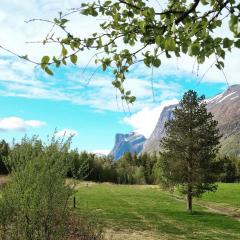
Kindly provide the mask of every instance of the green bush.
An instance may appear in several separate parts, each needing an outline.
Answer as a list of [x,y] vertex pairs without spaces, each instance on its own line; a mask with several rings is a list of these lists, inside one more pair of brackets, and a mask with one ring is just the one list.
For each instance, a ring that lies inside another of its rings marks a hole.
[[0,220],[1,239],[6,240],[51,240],[64,239],[67,233],[67,222],[69,210],[67,206],[68,200],[72,193],[72,189],[65,184],[65,178],[68,168],[66,165],[66,158],[70,145],[70,141],[63,142],[53,138],[51,142],[48,146],[44,146],[41,141],[34,137],[31,139],[24,138],[21,144],[15,147],[8,157],[7,162],[12,171],[9,182],[3,190],[0,203],[1,207]]

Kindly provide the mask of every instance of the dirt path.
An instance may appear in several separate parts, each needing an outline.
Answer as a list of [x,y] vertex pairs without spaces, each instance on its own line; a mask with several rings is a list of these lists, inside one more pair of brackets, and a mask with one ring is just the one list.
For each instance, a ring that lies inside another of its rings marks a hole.
[[[199,200],[195,200],[194,204],[204,208],[206,208],[207,211],[224,215],[237,219],[239,222],[240,220],[240,209],[229,206],[218,204],[217,204],[210,202],[206,202]],[[182,197],[177,195],[169,194],[169,196],[179,201],[183,202],[185,201]]]
[[208,209],[208,211],[217,213],[232,217],[240,221],[240,209],[238,208],[234,208],[230,206],[221,205],[217,205],[213,203],[208,202],[204,202],[199,200],[195,203],[198,205]]
[[165,235],[160,235],[159,233],[157,234],[151,231],[126,231],[128,230],[120,231],[115,231],[111,229],[110,229],[105,232],[105,236],[104,236],[106,240],[138,240],[142,239],[147,240],[169,240],[169,237]]

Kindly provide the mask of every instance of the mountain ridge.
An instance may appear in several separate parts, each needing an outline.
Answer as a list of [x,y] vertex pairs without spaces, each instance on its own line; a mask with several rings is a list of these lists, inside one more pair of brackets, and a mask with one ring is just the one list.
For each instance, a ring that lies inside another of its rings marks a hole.
[[[240,84],[236,84],[231,86],[225,91],[209,99],[206,99],[207,107],[208,111],[212,113],[214,117],[214,119],[218,121],[218,126],[222,135],[220,153],[223,154],[233,154],[240,155],[240,139],[236,136],[240,136]],[[164,127],[165,122],[170,120],[173,116],[173,109],[178,105],[171,105],[164,108],[160,115],[156,126],[155,127],[153,132],[150,137],[144,144],[142,153],[147,152],[160,151],[160,141],[164,136],[165,132]]]

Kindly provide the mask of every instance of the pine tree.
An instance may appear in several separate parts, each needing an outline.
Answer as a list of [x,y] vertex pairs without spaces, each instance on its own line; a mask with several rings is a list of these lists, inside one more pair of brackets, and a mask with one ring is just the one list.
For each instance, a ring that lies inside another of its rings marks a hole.
[[174,114],[174,118],[165,124],[166,132],[166,137],[163,138],[161,142],[162,149],[161,156],[162,156],[161,165],[163,177],[161,178],[165,180],[165,186],[170,187],[178,186],[181,193],[186,195],[187,201],[187,208],[190,213],[192,213],[192,198],[202,196],[200,195],[207,191],[214,191],[217,187],[216,182],[218,178],[220,167],[215,159],[219,148],[220,135],[217,126],[217,121],[213,120],[212,114],[207,112],[205,98],[204,96],[199,97],[195,91],[190,90],[184,94],[183,98],[173,112]]

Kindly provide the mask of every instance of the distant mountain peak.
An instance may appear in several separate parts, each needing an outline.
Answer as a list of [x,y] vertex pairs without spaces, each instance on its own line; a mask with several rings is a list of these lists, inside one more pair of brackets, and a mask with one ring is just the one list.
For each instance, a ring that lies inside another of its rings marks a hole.
[[115,136],[115,143],[114,147],[110,153],[109,155],[112,155],[116,161],[117,160],[120,159],[124,154],[124,153],[129,151],[129,152],[138,154],[139,153],[142,151],[143,145],[146,140],[146,138],[142,135],[135,132],[131,132],[126,134],[118,133]]

